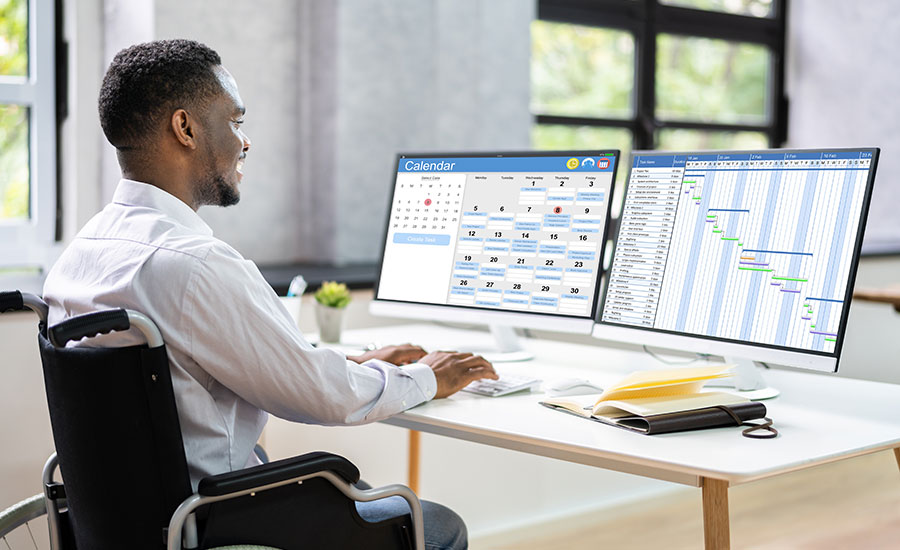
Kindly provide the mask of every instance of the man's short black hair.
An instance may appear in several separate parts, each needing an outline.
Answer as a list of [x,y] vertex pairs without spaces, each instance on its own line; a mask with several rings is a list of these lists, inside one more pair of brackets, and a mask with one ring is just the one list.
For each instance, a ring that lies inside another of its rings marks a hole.
[[213,68],[221,63],[220,55],[207,46],[191,40],[176,39],[150,42],[132,46],[121,51],[114,58],[104,77],[99,96],[99,112],[101,125],[109,142],[119,150],[133,149],[143,144],[175,109],[198,107],[223,90]]

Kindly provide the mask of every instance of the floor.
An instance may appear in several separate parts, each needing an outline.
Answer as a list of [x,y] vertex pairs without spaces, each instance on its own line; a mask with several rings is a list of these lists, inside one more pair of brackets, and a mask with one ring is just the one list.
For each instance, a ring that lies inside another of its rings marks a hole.
[[[734,487],[729,490],[732,549],[785,549],[804,550],[861,549],[872,550],[900,548],[900,466],[892,451],[885,451]],[[512,535],[496,536],[473,541],[472,550],[619,549],[701,549],[703,545],[700,489],[688,489],[650,502],[640,502],[607,513],[584,515],[551,525],[538,525]]]

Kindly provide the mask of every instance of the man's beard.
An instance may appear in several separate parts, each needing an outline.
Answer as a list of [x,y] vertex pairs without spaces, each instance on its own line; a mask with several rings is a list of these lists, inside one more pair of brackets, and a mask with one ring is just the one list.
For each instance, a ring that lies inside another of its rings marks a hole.
[[209,205],[226,207],[234,205],[238,203],[240,199],[240,195],[236,188],[229,185],[222,176],[209,174],[201,183],[198,188],[197,203],[201,205]]

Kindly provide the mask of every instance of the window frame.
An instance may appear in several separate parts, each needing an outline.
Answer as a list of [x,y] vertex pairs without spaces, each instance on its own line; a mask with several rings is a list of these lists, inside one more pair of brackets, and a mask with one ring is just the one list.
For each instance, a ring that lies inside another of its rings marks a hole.
[[28,0],[28,73],[25,78],[0,76],[0,103],[21,105],[29,109],[29,219],[0,221],[0,268],[42,268],[47,264],[48,254],[56,240],[58,223],[58,157],[58,135],[57,116],[58,98],[56,86],[58,34],[56,25],[58,1]]
[[[534,124],[628,128],[632,132],[634,149],[655,149],[657,132],[664,129],[679,129],[736,132],[750,131],[764,133],[771,147],[781,147],[787,139],[788,100],[785,94],[787,0],[773,0],[772,14],[765,18],[717,12],[663,4],[658,0],[538,0],[538,20],[629,31],[635,38],[634,111],[631,118],[577,117],[534,113]],[[763,125],[690,121],[686,120],[660,120],[655,117],[657,38],[659,34],[716,39],[764,45],[770,49],[771,60],[767,94],[768,123]]]

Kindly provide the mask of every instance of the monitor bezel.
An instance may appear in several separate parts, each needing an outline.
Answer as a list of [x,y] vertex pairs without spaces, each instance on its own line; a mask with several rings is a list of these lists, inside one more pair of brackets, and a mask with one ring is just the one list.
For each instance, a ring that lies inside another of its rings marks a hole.
[[[621,151],[616,149],[593,149],[588,150],[506,151],[478,152],[467,152],[463,151],[445,152],[438,151],[398,152],[395,159],[391,189],[382,239],[381,253],[378,271],[374,287],[374,295],[370,311],[387,315],[391,314],[417,318],[433,318],[435,311],[429,308],[439,308],[448,312],[472,312],[479,316],[488,315],[497,315],[497,321],[507,324],[508,316],[513,315],[522,320],[513,324],[516,326],[541,328],[540,322],[534,322],[535,318],[544,320],[553,318],[568,321],[590,322],[585,331],[580,329],[576,332],[590,332],[600,312],[599,305],[600,292],[604,273],[604,260],[607,244],[610,238],[611,208],[613,201],[618,170],[621,163]],[[412,158],[480,158],[547,157],[570,156],[574,157],[595,156],[611,156],[614,160],[608,198],[606,202],[605,220],[600,249],[597,260],[598,271],[589,315],[581,316],[556,313],[446,304],[388,299],[378,297],[384,267],[385,255],[391,220],[390,214],[394,199],[400,162]],[[424,317],[412,308],[429,307]],[[456,320],[467,320],[465,314],[451,314]],[[575,323],[580,327],[584,323]],[[395,307],[386,308],[389,304]]]
[[[836,345],[833,352],[829,352],[697,334],[654,328],[641,327],[604,321],[603,316],[609,285],[608,277],[601,296],[596,325],[593,331],[595,337],[670,348],[722,355],[732,354],[792,366],[837,372],[848,321],[852,294],[857,274],[860,255],[880,151],[879,147],[839,148],[824,147],[818,148],[734,150],[665,151],[657,150],[636,150],[632,152],[623,188],[623,205],[628,196],[628,189],[635,160],[639,156],[703,155],[714,154],[749,154],[839,152],[868,152],[873,155],[865,187],[851,266],[844,295],[845,306],[842,310]],[[615,264],[616,246],[610,258],[610,271]],[[616,237],[617,243],[622,225],[620,215]],[[649,336],[657,336],[657,342],[651,342]]]

